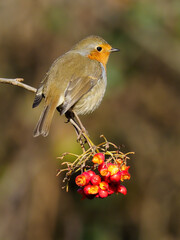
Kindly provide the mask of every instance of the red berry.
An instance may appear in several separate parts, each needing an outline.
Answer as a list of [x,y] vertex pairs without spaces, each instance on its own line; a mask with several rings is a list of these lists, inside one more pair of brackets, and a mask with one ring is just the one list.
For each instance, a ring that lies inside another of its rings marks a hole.
[[122,173],[118,172],[115,174],[110,176],[110,181],[113,182],[119,182],[121,178],[121,174]]
[[[110,173],[107,175],[107,176],[104,176],[103,179],[105,182],[110,183]],[[109,175],[109,176],[108,175]]]
[[92,185],[88,184],[88,185],[84,187],[84,192],[86,195],[91,194],[89,192]]
[[98,171],[99,171],[103,168],[108,166],[105,165],[107,164],[103,162],[103,163],[98,166]]
[[109,195],[110,195],[116,192],[117,192],[117,184],[115,183],[111,183],[110,182],[108,191]]
[[106,198],[108,196],[108,192],[109,191],[105,190],[100,189],[99,192],[99,197],[104,198]]
[[97,173],[93,172],[95,171],[90,170],[86,172],[89,174],[90,178]]
[[91,183],[94,185],[99,185],[99,184],[101,181],[101,177],[99,175],[95,175],[91,177]]
[[123,194],[126,195],[127,194],[127,190],[125,186],[121,185],[119,185],[117,189],[118,192]]

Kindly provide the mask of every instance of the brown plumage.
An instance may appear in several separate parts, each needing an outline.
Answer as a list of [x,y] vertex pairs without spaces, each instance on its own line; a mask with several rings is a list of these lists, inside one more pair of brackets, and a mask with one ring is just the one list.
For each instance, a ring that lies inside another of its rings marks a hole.
[[38,106],[44,96],[45,100],[45,105],[42,113],[34,131],[34,137],[41,135],[45,137],[48,135],[51,122],[55,111],[57,107],[61,115],[66,113],[69,110],[75,111],[78,115],[92,112],[98,107],[104,95],[107,81],[106,76],[106,65],[110,53],[118,50],[111,47],[106,41],[99,37],[95,36],[91,36],[84,39],[77,44],[68,52],[57,59],[52,65],[38,89],[34,100],[33,107]]

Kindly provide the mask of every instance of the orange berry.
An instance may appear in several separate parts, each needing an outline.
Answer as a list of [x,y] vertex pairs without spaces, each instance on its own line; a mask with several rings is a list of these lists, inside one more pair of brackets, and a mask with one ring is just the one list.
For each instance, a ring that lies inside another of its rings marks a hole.
[[105,163],[104,163],[100,165],[99,165],[98,169],[101,175],[103,176],[107,176],[109,174],[108,169]]
[[129,171],[121,171],[121,180],[120,178],[121,181],[128,180],[129,180],[131,176],[128,172]]
[[117,162],[120,167],[124,161],[121,159],[116,159],[116,163]]
[[102,182],[101,181],[99,185],[100,189],[104,190],[108,190],[109,186],[109,184],[107,182],[103,181]]
[[108,166],[108,170],[111,174],[112,175],[116,174],[119,170],[118,166],[115,164],[110,163]]
[[90,180],[91,177],[88,172],[83,172],[82,175],[85,176],[86,180],[86,184],[88,184]]
[[76,184],[79,186],[85,186],[87,183],[86,176],[82,174],[81,174],[77,176],[75,180]]
[[98,153],[94,155],[92,161],[94,164],[102,164],[103,163],[105,158],[103,153]]
[[99,191],[99,186],[97,185],[92,185],[89,190],[89,192],[88,190],[89,194],[97,194]]
[[130,166],[126,166],[125,164],[121,166],[121,171],[129,171],[127,170],[131,167]]

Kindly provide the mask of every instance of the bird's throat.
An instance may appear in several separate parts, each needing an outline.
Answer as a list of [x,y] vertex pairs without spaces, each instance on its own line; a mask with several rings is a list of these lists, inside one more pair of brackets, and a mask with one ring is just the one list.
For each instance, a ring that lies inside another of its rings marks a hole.
[[89,58],[93,60],[96,60],[103,64],[103,65],[105,68],[106,70],[106,66],[109,56],[109,52],[105,52],[101,53],[94,51],[93,51],[88,55],[88,59]]

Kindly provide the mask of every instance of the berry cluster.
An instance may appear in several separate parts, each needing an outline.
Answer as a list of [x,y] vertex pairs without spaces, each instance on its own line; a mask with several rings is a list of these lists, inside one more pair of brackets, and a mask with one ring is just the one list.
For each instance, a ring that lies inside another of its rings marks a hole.
[[95,197],[98,198],[105,198],[114,193],[121,193],[125,195],[126,195],[127,191],[126,187],[120,184],[125,180],[126,180],[130,179],[130,175],[128,171],[129,167],[128,165],[127,167],[124,161],[120,159],[115,159],[117,160],[113,163],[109,162],[105,162],[105,157],[103,153],[98,153],[94,155],[92,160],[93,164],[93,169],[98,169],[98,174],[95,173],[95,171],[91,170],[86,171],[77,176],[75,180],[76,184],[80,187],[77,191],[82,195],[83,199],[87,198],[91,199]]

